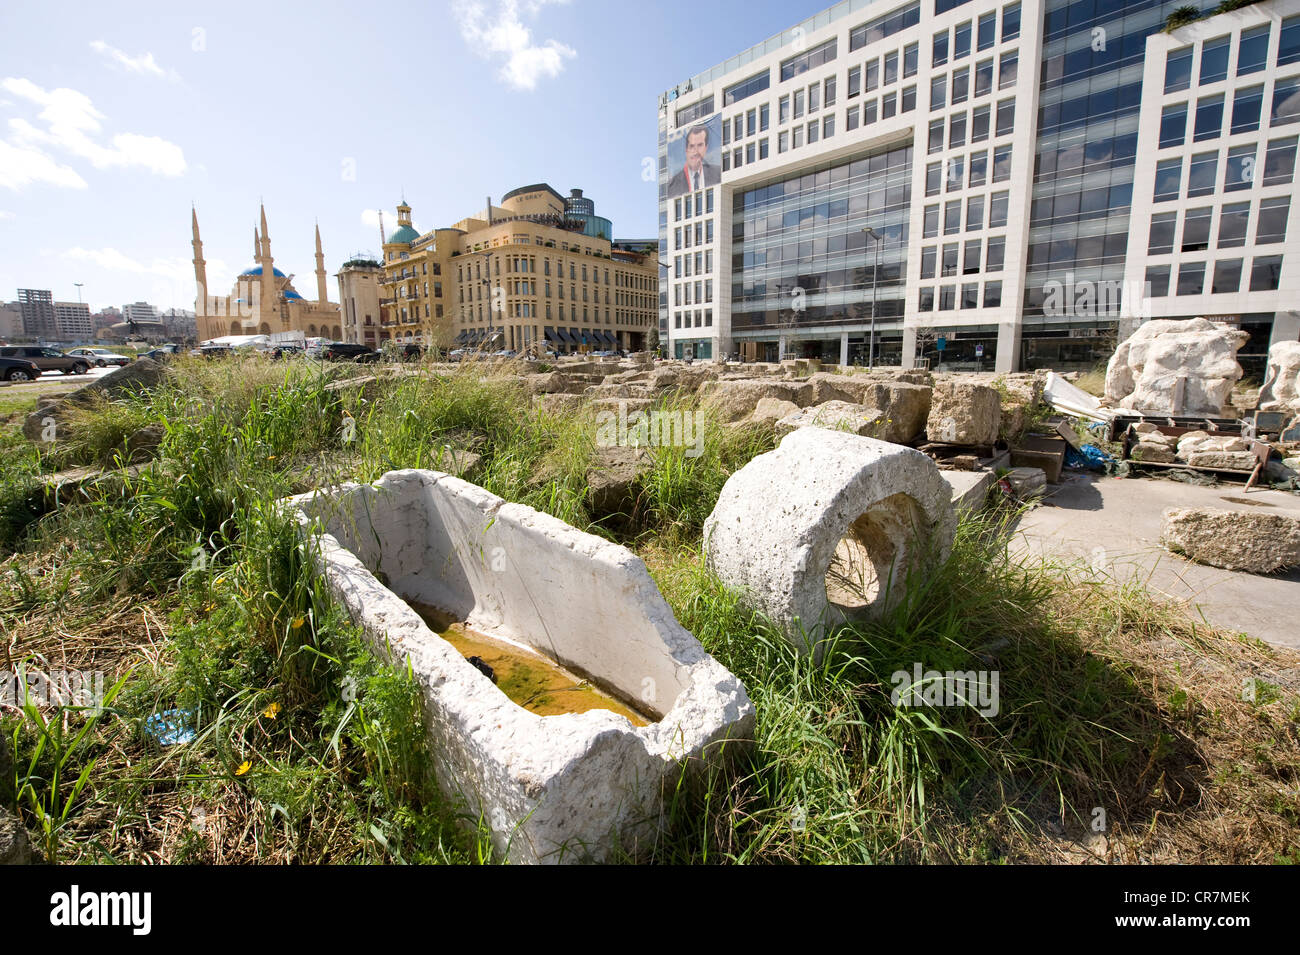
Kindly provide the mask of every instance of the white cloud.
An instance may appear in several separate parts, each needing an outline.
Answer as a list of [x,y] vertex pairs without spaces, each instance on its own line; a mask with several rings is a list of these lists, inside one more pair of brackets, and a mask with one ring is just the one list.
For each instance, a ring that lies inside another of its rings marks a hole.
[[[161,307],[192,307],[196,292],[193,264],[188,258],[166,258],[156,257],[149,261],[138,260],[112,247],[88,249],[77,246],[62,252],[61,257],[71,261],[88,263],[110,273],[153,277],[146,300]],[[210,295],[221,295],[234,284],[234,272],[224,260],[208,259],[206,263],[209,291]],[[132,285],[140,286],[138,281]]]
[[[104,115],[95,108],[90,98],[76,90],[61,88],[48,91],[24,78],[6,78],[0,85],[6,91],[41,107],[38,117],[47,126],[43,130],[24,119],[10,119],[9,155],[19,172],[11,176],[6,175],[9,162],[0,162],[0,181],[14,189],[28,181],[42,181],[74,188],[84,188],[86,184],[76,172],[65,166],[60,166],[44,152],[46,147],[63,150],[88,161],[96,168],[142,167],[156,174],[173,177],[183,174],[187,166],[181,147],[159,137],[127,133],[115,133],[107,146],[92,138],[101,132]],[[16,186],[8,180],[18,180]]]
[[534,90],[540,79],[557,77],[564,69],[566,60],[576,57],[576,50],[556,40],[548,40],[541,44],[534,43],[531,31],[521,20],[520,9],[534,18],[547,3],[564,3],[568,0],[527,0],[522,4],[517,0],[496,0],[493,13],[489,13],[483,0],[454,0],[453,9],[459,23],[462,37],[480,56],[490,59],[505,59],[498,76],[515,89]]
[[11,220],[15,218],[15,214],[4,210],[0,210],[0,220]]
[[[380,210],[366,209],[361,212],[361,221],[364,226],[376,230],[380,228]],[[397,227],[396,212],[385,210],[383,226],[386,234],[391,234]],[[423,232],[413,218],[412,227],[418,232]]]
[[91,48],[105,58],[111,64],[123,69],[127,72],[149,76],[155,76],[175,81],[180,78],[174,70],[165,70],[156,62],[152,53],[147,52],[133,56],[100,40],[90,42]]
[[65,188],[83,189],[88,187],[86,181],[72,168],[58,163],[37,149],[19,146],[0,140],[0,186],[16,190],[32,183],[42,183]]

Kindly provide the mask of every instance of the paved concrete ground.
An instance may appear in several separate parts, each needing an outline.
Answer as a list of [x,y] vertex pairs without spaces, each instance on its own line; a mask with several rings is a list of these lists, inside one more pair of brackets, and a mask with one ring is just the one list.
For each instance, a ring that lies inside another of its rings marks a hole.
[[1228,571],[1194,563],[1165,551],[1159,544],[1162,512],[1170,507],[1213,507],[1236,510],[1259,510],[1300,515],[1300,495],[1268,490],[1243,493],[1244,484],[1224,483],[1210,488],[1161,479],[1101,477],[1066,471],[1059,486],[1049,485],[1045,504],[1030,511],[1019,523],[1012,551],[1083,562],[1096,572],[1123,581],[1138,578],[1153,592],[1187,602],[1193,617],[1275,643],[1300,648],[1300,569],[1268,576]]

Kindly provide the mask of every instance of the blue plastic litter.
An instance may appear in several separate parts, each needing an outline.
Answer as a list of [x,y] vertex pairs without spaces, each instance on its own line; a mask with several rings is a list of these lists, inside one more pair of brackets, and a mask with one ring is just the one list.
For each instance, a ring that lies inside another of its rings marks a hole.
[[191,742],[197,735],[191,725],[194,721],[194,712],[186,710],[173,709],[151,715],[145,723],[146,731],[165,747]]
[[1095,444],[1086,444],[1079,450],[1066,446],[1066,466],[1075,469],[1104,472],[1108,464],[1114,462],[1115,458]]

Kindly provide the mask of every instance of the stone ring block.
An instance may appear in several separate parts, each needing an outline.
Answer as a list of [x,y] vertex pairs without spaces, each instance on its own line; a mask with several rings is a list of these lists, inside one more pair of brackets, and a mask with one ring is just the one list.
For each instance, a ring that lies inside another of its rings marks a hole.
[[[721,756],[725,741],[752,738],[755,710],[743,685],[679,624],[641,560],[625,548],[440,471],[391,471],[372,485],[349,484],[291,498],[285,503],[318,546],[312,548],[319,571],[378,652],[394,667],[410,668],[421,690],[438,783],[490,826],[495,848],[512,862],[577,862],[609,858],[615,848],[632,852],[655,833],[662,816],[662,793],[686,770]],[[407,600],[430,605],[485,636],[525,646],[637,703],[651,723],[642,727],[606,709],[542,716],[515,703],[446,640],[434,633]]]
[[932,542],[939,559],[949,552],[955,528],[951,489],[932,460],[914,449],[845,432],[809,427],[791,432],[774,451],[758,456],[728,479],[704,528],[705,564],[724,584],[742,594],[749,606],[771,620],[795,646],[821,657],[825,632],[846,622],[878,615],[898,596],[907,570],[917,564],[925,541]]

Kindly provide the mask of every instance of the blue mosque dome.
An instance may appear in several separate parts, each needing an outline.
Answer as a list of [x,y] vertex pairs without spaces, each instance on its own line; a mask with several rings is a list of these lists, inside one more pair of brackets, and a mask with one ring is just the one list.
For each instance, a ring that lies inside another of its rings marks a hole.
[[387,240],[388,243],[409,244],[413,242],[419,237],[419,233],[413,228],[407,225],[402,225],[389,236]]
[[[247,269],[240,273],[241,277],[246,276],[262,276],[262,266],[256,265]],[[273,277],[282,278],[286,277],[284,273],[279,269],[273,267]]]
[[302,296],[297,292],[291,289],[286,289],[283,293],[284,297],[289,300],[303,300]]

